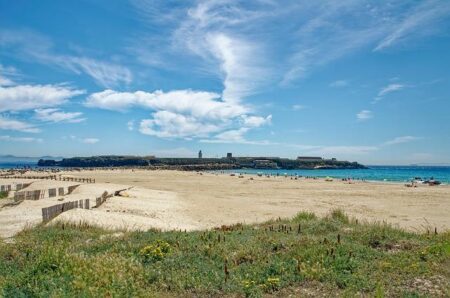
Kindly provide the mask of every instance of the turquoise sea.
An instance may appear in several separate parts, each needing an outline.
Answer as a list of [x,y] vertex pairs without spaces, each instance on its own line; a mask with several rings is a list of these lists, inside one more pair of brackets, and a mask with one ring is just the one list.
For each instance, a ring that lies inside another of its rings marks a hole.
[[416,177],[420,177],[425,180],[432,178],[446,184],[450,184],[450,166],[368,166],[368,169],[327,170],[326,169],[316,170],[287,170],[279,169],[275,170],[271,169],[264,170],[260,169],[255,169],[233,170],[227,172],[254,174],[261,172],[264,174],[284,175],[286,173],[290,176],[299,175],[303,176],[324,177],[343,178],[362,179],[370,181],[381,181],[404,182],[410,181]]
[[[261,172],[265,174],[282,175],[286,173],[290,176],[299,175],[303,176],[326,177],[360,179],[378,181],[407,182],[416,177],[420,177],[423,179],[428,179],[432,178],[446,184],[450,184],[450,166],[369,166],[368,169],[331,170],[297,170],[269,169],[265,170],[261,169],[247,169],[227,171],[228,172],[255,174]],[[0,168],[11,168],[29,166],[36,167],[36,163],[26,163],[16,164],[12,163],[4,164],[0,163]]]

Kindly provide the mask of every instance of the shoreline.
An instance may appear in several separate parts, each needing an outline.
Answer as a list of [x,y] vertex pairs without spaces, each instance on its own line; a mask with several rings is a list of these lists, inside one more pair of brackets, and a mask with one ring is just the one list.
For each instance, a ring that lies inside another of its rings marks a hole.
[[[46,172],[56,173],[63,172],[80,172],[84,171],[88,172],[106,170],[135,170],[158,171],[162,170],[188,172],[229,173],[242,173],[246,175],[252,175],[257,176],[257,172],[261,171],[263,175],[270,174],[272,177],[278,171],[280,177],[284,176],[283,173],[285,171],[290,174],[286,177],[295,177],[294,173],[297,172],[310,172],[311,174],[323,171],[327,171],[328,173],[320,175],[306,175],[303,173],[298,177],[324,178],[329,177],[340,180],[349,178],[353,181],[363,181],[373,183],[396,183],[400,184],[409,183],[414,179],[408,179],[421,175],[413,175],[407,179],[396,179],[382,178],[378,179],[370,178],[357,177],[350,175],[333,175],[333,172],[345,171],[356,172],[372,170],[377,170],[376,167],[385,168],[391,167],[394,171],[397,167],[404,168],[416,169],[418,170],[426,168],[437,169],[442,168],[450,170],[450,166],[417,166],[375,166],[364,169],[255,169],[251,168],[243,169],[223,169],[211,170],[197,169],[183,170],[175,168],[171,169],[167,168],[137,167],[65,167],[40,167],[35,165],[29,169],[13,168],[0,168],[0,174],[11,170],[20,171],[30,171],[39,173]],[[450,179],[437,177],[437,180],[441,182],[441,186],[450,185]],[[433,177],[422,176],[422,178],[428,178]]]

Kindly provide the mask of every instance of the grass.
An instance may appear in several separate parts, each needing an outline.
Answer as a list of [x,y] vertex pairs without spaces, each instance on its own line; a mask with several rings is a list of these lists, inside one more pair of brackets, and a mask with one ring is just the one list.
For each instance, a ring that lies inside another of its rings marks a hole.
[[0,199],[4,199],[8,197],[9,192],[5,191],[0,191]]
[[450,265],[450,233],[413,234],[397,229],[385,224],[363,224],[349,218],[338,209],[325,218],[318,218],[312,213],[301,213],[289,220],[275,220],[258,225],[245,225],[225,226],[218,230],[190,232],[112,232],[85,225],[65,225],[41,226],[24,231],[16,236],[14,243],[0,243],[0,296],[8,297],[79,296],[234,296],[260,297],[264,295],[287,296],[323,295],[334,296],[399,296],[412,297],[449,295]]

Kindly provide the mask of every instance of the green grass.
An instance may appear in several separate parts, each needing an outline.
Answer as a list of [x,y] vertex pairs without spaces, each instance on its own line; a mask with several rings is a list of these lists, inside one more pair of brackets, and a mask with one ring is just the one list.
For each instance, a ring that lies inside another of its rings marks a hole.
[[7,198],[9,193],[6,191],[0,191],[0,199],[4,199]]
[[0,243],[0,296],[8,297],[87,296],[238,296],[258,297],[264,295],[295,296],[313,295],[344,296],[362,295],[375,297],[392,296],[416,297],[449,295],[450,267],[450,233],[413,234],[382,224],[360,224],[339,210],[322,219],[310,213],[300,213],[291,220],[276,220],[253,226],[239,225],[224,227],[220,230],[189,232],[162,232],[156,231],[115,233],[81,224],[77,226],[60,224],[52,226],[42,226],[24,231],[15,237],[15,243]]

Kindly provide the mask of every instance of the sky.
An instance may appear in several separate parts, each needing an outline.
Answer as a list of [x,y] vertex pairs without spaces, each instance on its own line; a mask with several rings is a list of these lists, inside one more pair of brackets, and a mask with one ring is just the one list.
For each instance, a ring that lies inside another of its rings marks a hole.
[[201,148],[204,157],[221,157],[231,152],[236,156],[320,156],[360,162],[366,164],[450,164],[450,0],[413,1],[309,0],[284,1],[266,0],[238,1],[152,0],[108,1],[93,0],[59,1],[0,0],[0,153],[21,156],[83,156],[113,154],[193,157]]

